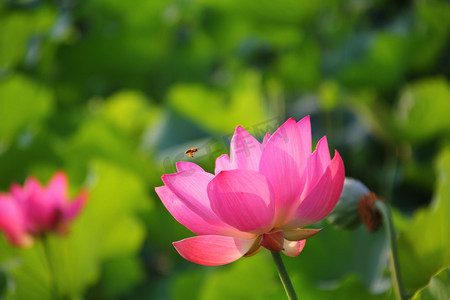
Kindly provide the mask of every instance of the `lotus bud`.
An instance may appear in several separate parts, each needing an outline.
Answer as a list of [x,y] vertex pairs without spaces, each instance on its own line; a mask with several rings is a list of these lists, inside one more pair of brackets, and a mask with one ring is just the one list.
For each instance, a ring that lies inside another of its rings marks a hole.
[[328,217],[328,221],[336,226],[336,227],[346,229],[352,229],[356,227],[361,224],[361,218],[358,212],[358,205],[362,197],[366,195],[370,194],[370,190],[361,182],[355,179],[346,177],[348,178],[345,178],[343,190],[341,195],[337,204],[333,210]]

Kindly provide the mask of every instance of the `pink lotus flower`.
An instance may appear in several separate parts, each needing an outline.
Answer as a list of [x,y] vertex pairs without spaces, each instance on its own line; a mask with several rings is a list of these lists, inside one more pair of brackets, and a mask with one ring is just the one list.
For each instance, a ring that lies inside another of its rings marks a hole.
[[70,222],[77,216],[87,200],[87,193],[83,190],[75,201],[69,201],[67,194],[67,177],[65,173],[61,172],[56,172],[46,187],[41,186],[38,180],[32,177],[28,177],[23,187],[17,184],[11,185],[10,194],[0,193],[0,229],[5,235],[8,241],[13,245],[25,247],[31,245],[34,237],[40,236],[52,231],[62,234],[67,233]]
[[216,159],[215,175],[206,172],[196,164],[188,162],[177,162],[177,173],[163,175],[162,179],[165,185],[155,189],[165,206],[176,220],[198,235],[173,243],[180,255],[192,262],[204,265],[220,265],[232,262],[242,257],[255,254],[263,247],[275,252],[281,252],[294,258],[301,252],[305,244],[305,239],[321,230],[299,228],[316,222],[326,217],[335,206],[342,191],[345,175],[343,163],[338,151],[331,160],[326,137],[318,142],[316,149],[312,154],[310,119],[306,117],[297,123],[294,119],[288,119],[273,135],[267,134],[261,144],[244,129],[238,125],[232,138],[230,148],[230,158],[226,153]]

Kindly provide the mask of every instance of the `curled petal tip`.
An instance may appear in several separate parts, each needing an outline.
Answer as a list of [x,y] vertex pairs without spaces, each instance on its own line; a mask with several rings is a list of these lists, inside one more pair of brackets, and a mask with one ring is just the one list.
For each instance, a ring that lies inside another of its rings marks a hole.
[[164,174],[161,178],[164,184],[167,185],[173,183],[175,180],[175,174]]
[[303,229],[297,229],[285,230],[284,233],[284,238],[289,241],[297,241],[304,240],[313,236],[320,232],[323,229],[314,229],[307,228]]
[[299,255],[304,248],[306,240],[295,241],[291,241],[285,240],[284,244],[284,248],[283,253],[288,256],[293,257],[295,257]]

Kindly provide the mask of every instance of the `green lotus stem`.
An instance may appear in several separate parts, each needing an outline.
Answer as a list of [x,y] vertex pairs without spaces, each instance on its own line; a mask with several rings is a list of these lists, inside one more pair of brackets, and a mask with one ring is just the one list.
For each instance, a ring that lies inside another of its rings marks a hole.
[[59,299],[58,290],[54,269],[53,263],[52,262],[50,250],[49,239],[47,235],[42,236],[42,243],[46,260],[48,266],[50,278],[50,282],[51,288],[52,299]]
[[392,216],[389,208],[384,202],[376,200],[374,204],[384,217],[386,226],[387,235],[389,240],[390,252],[390,266],[391,274],[394,290],[396,295],[396,299],[401,300],[406,300],[407,298],[404,291],[402,283],[399,264],[396,243],[396,238],[392,218]]
[[271,252],[277,268],[279,275],[281,281],[283,285],[289,300],[296,300],[298,299],[286,269],[284,265],[281,257],[280,252]]

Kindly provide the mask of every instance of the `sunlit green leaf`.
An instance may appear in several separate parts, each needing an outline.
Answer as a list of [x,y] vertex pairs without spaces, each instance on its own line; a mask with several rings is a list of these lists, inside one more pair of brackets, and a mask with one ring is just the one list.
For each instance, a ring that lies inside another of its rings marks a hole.
[[336,108],[339,102],[340,98],[340,89],[339,85],[335,82],[331,81],[325,81],[321,86],[319,90],[319,102],[322,108],[326,111],[331,111]]
[[[7,11],[6,8],[3,12],[0,6],[0,70],[14,67],[17,64],[25,59],[25,56],[29,48],[30,39],[37,34],[42,34],[49,29],[52,24],[55,20],[55,11],[43,6],[31,13],[24,11]],[[37,56],[37,53],[32,54]]]
[[108,98],[103,108],[105,117],[109,121],[122,131],[129,134],[140,134],[150,123],[154,123],[157,119],[159,111],[155,106],[150,106],[149,102],[143,93],[136,91],[121,91]]
[[48,266],[42,246],[40,243],[35,244],[31,249],[21,249],[13,247],[6,242],[3,237],[0,237],[0,265],[2,265],[7,275],[12,277],[10,279],[14,287],[11,293],[14,298],[12,298],[21,300],[32,299],[42,300],[49,299],[52,290],[51,286]]
[[137,150],[137,141],[115,129],[113,125],[107,121],[99,117],[93,117],[81,124],[79,128],[70,139],[66,142],[61,150],[61,155],[65,157],[68,164],[69,168],[75,170],[79,173],[84,174],[87,170],[87,164],[93,159],[99,158],[113,161],[118,164],[127,169],[132,170],[144,176],[159,176],[152,171],[152,163],[146,159],[145,155]]
[[417,292],[412,299],[415,300],[446,300],[450,298],[450,267],[447,267],[435,274],[431,279],[427,286]]
[[404,132],[409,139],[416,142],[423,141],[430,139],[439,134],[444,134],[450,130],[450,119],[447,112],[450,110],[450,87],[448,82],[443,78],[434,78],[416,82],[408,86],[404,89],[398,104],[398,111],[400,122]]
[[236,126],[240,125],[247,128],[257,125],[268,120],[269,116],[266,106],[263,100],[259,75],[252,73],[248,73],[234,89],[229,96],[229,102],[225,94],[213,91],[198,85],[180,85],[173,88],[169,96],[169,102],[172,108],[179,114],[202,127],[218,133],[232,134]]
[[14,75],[4,80],[0,80],[0,118],[1,122],[0,131],[0,144],[8,143],[25,129],[29,126],[33,125],[47,115],[50,111],[52,103],[52,94],[47,87],[39,84],[24,76],[18,75]]

